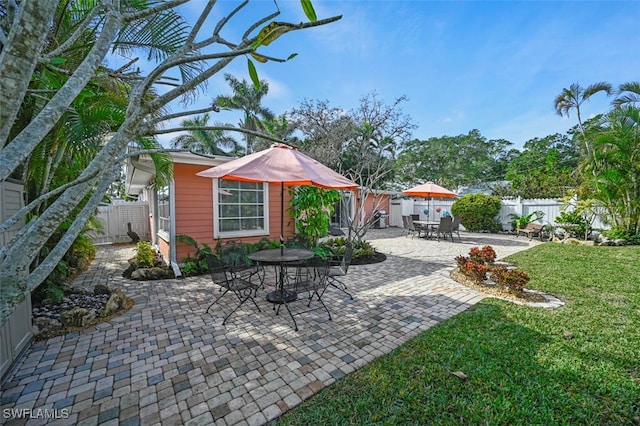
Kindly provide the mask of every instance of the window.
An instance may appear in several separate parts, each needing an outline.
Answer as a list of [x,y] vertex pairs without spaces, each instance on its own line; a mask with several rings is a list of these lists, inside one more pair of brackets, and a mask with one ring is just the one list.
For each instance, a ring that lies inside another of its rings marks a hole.
[[169,186],[161,187],[157,192],[157,204],[158,230],[158,234],[163,238],[168,241],[170,233],[170,203]]
[[217,183],[216,229],[219,236],[224,237],[263,235],[268,235],[267,189],[267,184],[260,182],[245,182],[220,179]]

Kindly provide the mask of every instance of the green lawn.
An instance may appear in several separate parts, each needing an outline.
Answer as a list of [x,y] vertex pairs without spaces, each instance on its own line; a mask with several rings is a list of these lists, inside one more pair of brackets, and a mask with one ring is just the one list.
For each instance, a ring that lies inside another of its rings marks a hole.
[[[493,299],[487,299],[470,310],[438,325],[386,356],[380,358],[321,392],[299,407],[284,415],[277,424],[389,424],[587,424],[610,425],[640,424],[640,247],[593,247],[571,246],[548,243],[517,254],[508,258],[531,276],[530,287],[557,295],[567,302],[567,306],[554,310],[525,307]],[[464,381],[451,372],[463,371],[469,377]]]

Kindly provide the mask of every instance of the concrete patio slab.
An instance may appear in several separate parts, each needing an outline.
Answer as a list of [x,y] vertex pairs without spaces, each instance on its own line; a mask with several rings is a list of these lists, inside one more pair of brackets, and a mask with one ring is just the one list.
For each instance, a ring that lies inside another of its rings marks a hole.
[[[403,236],[397,227],[370,231],[366,238],[388,259],[380,264],[352,266],[345,281],[354,300],[337,291],[328,290],[324,298],[332,314],[331,322],[322,309],[297,315],[299,330],[294,331],[288,314],[275,315],[271,304],[259,297],[260,312],[248,304],[232,316],[225,326],[221,325],[223,314],[219,309],[207,315],[204,310],[218,293],[208,277],[139,282],[121,278],[127,259],[134,255],[133,246],[101,246],[91,268],[76,279],[73,285],[90,289],[99,282],[119,287],[136,302],[130,311],[110,321],[83,331],[33,343],[10,374],[0,393],[2,422],[12,425],[183,425],[260,425],[275,419],[314,394],[442,321],[468,309],[485,296],[451,280],[448,275],[455,265],[454,256],[467,253],[472,246],[492,245],[500,258],[539,243],[528,239],[502,235],[462,233],[462,242],[439,242]],[[291,310],[305,310],[306,306],[295,302]]]

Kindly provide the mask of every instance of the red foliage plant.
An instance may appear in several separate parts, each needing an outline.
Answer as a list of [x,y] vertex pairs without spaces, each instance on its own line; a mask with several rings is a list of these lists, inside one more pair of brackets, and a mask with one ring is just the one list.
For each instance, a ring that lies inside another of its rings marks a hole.
[[494,267],[491,271],[492,280],[499,286],[506,289],[512,293],[517,295],[521,294],[524,288],[531,278],[525,272],[514,269],[508,269],[504,267]]
[[478,263],[489,263],[489,264],[494,262],[496,258],[496,253],[494,249],[489,245],[487,245],[481,248],[475,247],[471,248],[469,253],[471,260],[472,260]]

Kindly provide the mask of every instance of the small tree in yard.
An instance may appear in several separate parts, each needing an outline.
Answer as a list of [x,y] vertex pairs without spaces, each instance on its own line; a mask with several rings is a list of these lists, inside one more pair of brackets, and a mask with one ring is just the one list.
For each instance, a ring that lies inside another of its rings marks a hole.
[[452,215],[461,217],[461,224],[468,230],[473,232],[484,231],[497,232],[501,229],[501,225],[495,218],[499,214],[501,207],[501,202],[498,197],[482,194],[469,194],[457,199],[453,204],[451,208]]
[[[0,232],[4,232],[46,201],[51,203],[16,234],[0,251],[0,324],[4,322],[18,304],[49,275],[77,237],[116,177],[130,141],[181,131],[189,131],[195,128],[169,127],[167,123],[193,115],[216,111],[217,105],[196,110],[185,107],[178,112],[168,113],[166,109],[173,100],[193,98],[209,79],[223,70],[233,59],[243,56],[248,58],[249,75],[256,86],[260,84],[252,58],[261,62],[286,60],[267,56],[257,50],[273,42],[284,33],[326,24],[338,20],[340,16],[318,21],[309,0],[300,1],[309,21],[295,24],[273,20],[281,13],[276,4],[273,13],[247,25],[245,32],[239,41],[227,40],[222,34],[226,27],[250,2],[241,3],[214,26],[205,23],[214,13],[215,0],[203,3],[201,14],[190,29],[175,10],[188,0],[172,0],[160,2],[98,0],[94,1],[25,1],[7,2],[0,7],[0,42],[2,46],[0,59],[0,181],[19,174],[22,166],[38,145],[56,126],[72,104],[94,78],[125,82],[128,89],[128,103],[124,120],[110,135],[77,178],[40,196],[1,225]],[[130,40],[135,33],[155,42],[170,34],[173,48],[164,52],[151,48],[146,53],[159,64],[146,75],[129,67],[136,59],[119,69],[109,69],[103,61],[118,44],[126,52],[139,47]],[[63,64],[67,67],[56,85],[45,91],[32,91],[33,74],[45,66],[56,72]],[[75,26],[59,44],[47,43],[50,26],[62,12],[76,19]],[[33,270],[31,265],[59,225],[70,217],[75,218],[58,243]],[[203,126],[201,130],[233,130],[267,138],[271,137],[254,131],[229,127]],[[16,119],[28,107],[33,113],[27,123]],[[78,40],[83,40],[83,49],[78,49]],[[169,90],[155,90],[162,84]]]
[[375,92],[361,97],[359,107],[349,112],[329,106],[328,102],[303,102],[300,108],[291,112],[292,122],[305,136],[299,147],[314,158],[344,175],[360,185],[352,214],[346,218],[348,226],[348,240],[359,243],[375,220],[374,215],[365,215],[365,200],[370,200],[372,211],[379,210],[383,202],[383,190],[388,182],[392,180],[397,147],[408,140],[415,125],[410,118],[402,113],[400,106],[407,98],[403,96],[398,98],[390,105],[385,104]]

